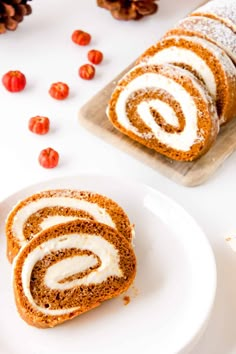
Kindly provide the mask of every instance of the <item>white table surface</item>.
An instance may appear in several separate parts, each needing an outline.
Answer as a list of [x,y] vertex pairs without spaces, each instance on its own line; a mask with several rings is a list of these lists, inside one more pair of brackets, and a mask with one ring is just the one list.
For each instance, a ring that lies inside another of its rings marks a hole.
[[[148,184],[179,202],[193,216],[203,229],[210,241],[215,254],[218,274],[218,285],[215,304],[208,328],[191,354],[236,354],[236,287],[235,282],[236,256],[223,239],[236,233],[235,201],[236,197],[236,154],[232,155],[214,175],[210,180],[203,185],[191,189],[177,184],[136,160],[106,143],[83,128],[79,123],[77,118],[79,108],[91,97],[164,33],[168,29],[192,9],[198,6],[201,0],[161,0],[159,12],[140,21],[131,21],[127,22],[114,20],[108,11],[97,7],[95,0],[36,0],[32,2],[33,14],[24,20],[17,30],[0,36],[0,77],[8,70],[18,69],[25,73],[28,82],[25,91],[13,95],[0,86],[1,113],[0,118],[0,153],[1,159],[0,180],[0,196],[1,200],[18,190],[33,183],[56,177],[90,173],[128,177]],[[77,74],[78,67],[87,61],[86,52],[93,47],[103,51],[106,60],[97,68],[97,74],[94,80],[87,82],[79,78]],[[40,150],[49,146],[55,148],[61,155],[59,167],[50,170],[44,169],[39,165],[37,160]],[[30,117],[36,115],[45,115],[51,119],[51,132],[44,136],[37,136],[28,131],[27,124]],[[70,97],[64,101],[53,100],[48,94],[50,83],[63,80],[69,84],[71,91]],[[92,34],[92,43],[87,47],[76,46],[69,38],[74,29],[85,29]]]

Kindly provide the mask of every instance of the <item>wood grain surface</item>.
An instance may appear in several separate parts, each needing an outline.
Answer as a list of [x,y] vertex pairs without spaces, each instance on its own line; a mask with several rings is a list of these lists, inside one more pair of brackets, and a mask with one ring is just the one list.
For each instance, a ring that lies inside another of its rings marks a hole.
[[233,152],[236,148],[236,118],[222,127],[216,141],[209,151],[199,159],[192,162],[180,162],[172,160],[132,140],[115,129],[106,116],[106,108],[112,92],[118,81],[134,64],[132,63],[80,109],[79,114],[79,119],[82,125],[105,141],[122,150],[159,172],[179,183],[188,186],[193,186],[200,185],[212,175]]

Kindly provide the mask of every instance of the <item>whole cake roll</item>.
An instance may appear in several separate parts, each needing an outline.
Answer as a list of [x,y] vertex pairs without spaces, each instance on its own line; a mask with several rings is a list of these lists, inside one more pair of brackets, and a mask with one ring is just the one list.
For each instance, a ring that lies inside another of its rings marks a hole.
[[215,19],[220,21],[230,28],[236,33],[236,1],[234,0],[213,0],[200,7],[190,14],[193,16],[203,16]]
[[236,116],[236,68],[225,52],[217,46],[206,40],[195,36],[171,36],[165,38],[147,50],[140,58],[138,63],[151,64],[156,64],[171,63],[180,66],[189,70],[204,82],[213,99],[216,101],[217,111],[221,124],[228,121]]
[[226,52],[230,57],[236,65],[236,33],[230,28],[223,23],[215,19],[202,16],[190,16],[180,21],[175,28],[168,30],[164,37],[167,37],[173,35],[180,35],[195,36],[206,39],[215,44]]
[[131,245],[125,237],[114,229],[107,225],[91,221],[77,220],[50,227],[31,239],[20,251],[14,261],[13,282],[15,299],[18,311],[22,318],[29,324],[41,328],[53,327],[77,316],[98,306],[103,302],[116,296],[127,290],[134,280],[136,272],[136,259]]
[[110,120],[115,127],[123,133],[147,147],[152,149],[175,160],[186,161],[191,161],[199,157],[207,151],[215,140],[219,130],[219,121],[215,105],[204,84],[188,71],[177,66],[166,64],[160,65],[141,65],[135,67],[123,77],[116,87],[111,97],[108,108],[107,113]]
[[124,210],[115,202],[106,196],[91,192],[66,189],[52,190],[44,191],[34,194],[19,202],[13,209],[8,216],[5,227],[7,240],[7,257],[11,263],[22,246],[27,242],[34,237],[41,231],[53,225],[77,219],[83,219],[101,222],[115,228],[124,235],[127,240],[131,243],[134,229],[130,222],[128,217]]

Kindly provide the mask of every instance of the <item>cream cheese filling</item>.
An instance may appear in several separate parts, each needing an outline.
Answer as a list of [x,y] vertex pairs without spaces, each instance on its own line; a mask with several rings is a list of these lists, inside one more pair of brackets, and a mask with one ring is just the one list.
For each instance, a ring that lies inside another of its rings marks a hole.
[[[15,237],[24,244],[25,238],[23,232],[23,226],[26,221],[32,214],[37,212],[37,211],[46,207],[66,207],[85,211],[92,215],[97,221],[105,224],[114,228],[117,228],[111,217],[104,208],[102,208],[96,204],[84,200],[80,200],[75,198],[63,197],[52,197],[50,198],[41,198],[26,205],[18,211],[13,220],[12,230]],[[77,218],[71,217],[61,219],[50,217],[47,221],[45,218],[41,226],[43,229],[58,223],[58,219],[60,222],[71,221]],[[55,224],[52,223],[55,222]]]
[[78,273],[83,272],[97,264],[97,259],[92,255],[79,255],[64,259],[48,268],[45,275],[45,283],[48,288],[53,289],[62,289],[60,290],[70,289],[73,285],[76,286],[78,281],[73,281],[61,283],[59,282],[66,278]]
[[[78,217],[76,216],[67,216],[59,215],[55,215],[53,216],[47,216],[40,224],[41,229],[44,230],[46,230],[45,229],[58,224],[67,222],[72,221],[78,219]],[[83,219],[85,218],[81,218],[79,219]]]
[[171,107],[166,103],[158,99],[148,101],[148,103],[143,101],[139,104],[137,109],[139,114],[139,116],[144,117],[144,115],[146,119],[145,123],[150,126],[151,124],[152,126],[153,118],[151,114],[150,109],[151,108],[152,108],[159,112],[160,115],[165,118],[166,123],[167,123],[175,127],[178,127],[179,123],[176,115],[172,107]]

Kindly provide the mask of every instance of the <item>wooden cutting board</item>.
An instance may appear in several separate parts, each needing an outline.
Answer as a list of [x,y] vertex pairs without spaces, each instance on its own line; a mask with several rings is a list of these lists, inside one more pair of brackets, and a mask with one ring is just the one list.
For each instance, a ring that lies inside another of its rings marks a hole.
[[105,87],[80,109],[79,114],[79,118],[82,125],[105,141],[118,148],[159,172],[163,174],[178,183],[188,186],[194,186],[199,185],[206,181],[233,152],[236,148],[236,118],[222,127],[216,141],[207,154],[195,161],[191,162],[178,162],[165,157],[154,151],[145,147],[122,134],[114,128],[106,116],[106,108],[112,92],[115,87],[117,82],[134,64],[131,64]]
[[130,69],[131,65],[99,92],[79,110],[79,118],[82,125],[105,141],[115,146],[166,176],[179,183],[188,186],[195,186],[200,184],[207,180],[218,168],[233,152],[236,148],[236,118],[222,127],[216,141],[207,154],[195,161],[191,162],[182,162],[174,161],[161,155],[153,150],[149,149],[127,137],[115,129],[106,116],[106,107],[112,92],[118,80]]

